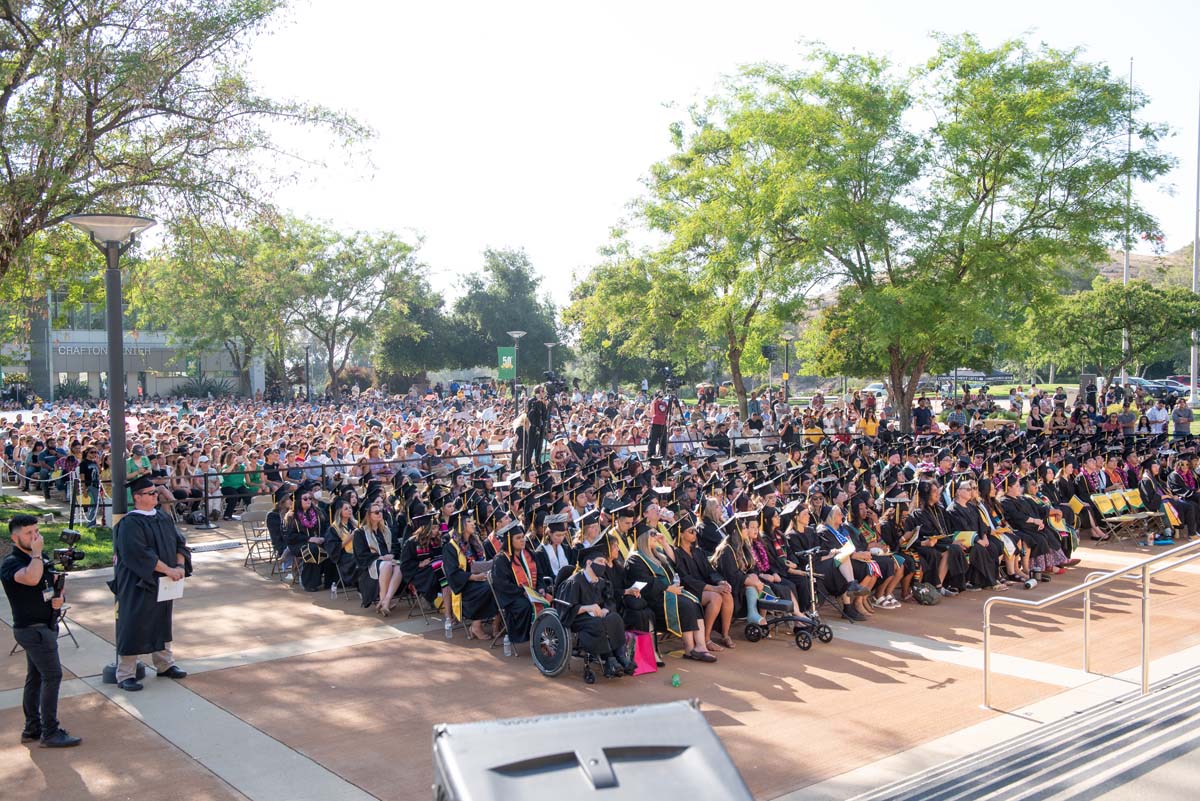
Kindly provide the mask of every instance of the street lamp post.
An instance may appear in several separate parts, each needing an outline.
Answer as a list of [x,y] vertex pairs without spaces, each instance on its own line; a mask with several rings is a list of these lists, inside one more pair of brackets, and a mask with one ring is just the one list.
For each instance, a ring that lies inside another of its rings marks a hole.
[[527,332],[521,330],[507,331],[507,334],[514,339],[514,375],[512,391],[515,408],[519,411],[518,398],[519,366],[519,341]]
[[112,489],[112,523],[113,527],[127,511],[126,480],[125,393],[123,345],[122,289],[119,262],[120,257],[135,241],[136,235],[156,224],[154,220],[144,217],[124,215],[80,214],[67,217],[66,221],[88,234],[92,242],[105,256],[106,321],[108,350],[108,384]]
[[[105,256],[106,323],[108,348],[108,386],[110,429],[112,527],[115,531],[119,520],[127,513],[125,437],[125,386],[124,379],[122,293],[119,258],[135,241],[136,235],[156,224],[153,219],[127,215],[80,214],[67,217],[66,221],[88,234],[92,242]],[[116,684],[117,658],[102,670],[103,683]],[[144,677],[145,667],[139,661],[134,675],[139,680]]]
[[305,364],[306,396],[306,402],[311,403],[311,345],[305,345],[306,359]]
[[559,343],[553,342],[546,342],[544,344],[547,349],[548,363],[548,371],[553,371],[552,349]]
[[785,404],[789,403],[790,393],[790,345],[796,336],[789,332],[784,332],[781,337],[785,343],[785,358],[784,381],[784,398]]

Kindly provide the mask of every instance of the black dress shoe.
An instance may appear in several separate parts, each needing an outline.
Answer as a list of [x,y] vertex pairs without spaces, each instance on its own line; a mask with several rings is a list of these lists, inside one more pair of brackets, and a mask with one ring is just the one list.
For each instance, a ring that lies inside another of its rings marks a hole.
[[176,679],[176,680],[185,678],[188,674],[176,665],[173,665],[166,670],[161,672],[157,672],[156,677]]
[[135,692],[143,689],[143,685],[133,677],[120,681],[117,686],[122,690],[129,692]]
[[636,665],[633,661],[629,659],[626,653],[623,652],[618,655],[617,659],[625,674],[632,677],[636,671]]
[[616,678],[624,674],[619,664],[615,658],[611,656],[604,660],[604,674],[605,678]]
[[36,728],[27,728],[22,731],[21,736],[21,743],[27,743],[37,741],[41,739],[42,733],[40,727]]
[[842,615],[852,621],[859,622],[865,620],[865,616],[851,605],[845,605],[842,610]]
[[47,748],[67,748],[77,746],[81,743],[81,737],[72,736],[65,730],[60,728],[51,734],[42,738],[40,743],[40,747]]

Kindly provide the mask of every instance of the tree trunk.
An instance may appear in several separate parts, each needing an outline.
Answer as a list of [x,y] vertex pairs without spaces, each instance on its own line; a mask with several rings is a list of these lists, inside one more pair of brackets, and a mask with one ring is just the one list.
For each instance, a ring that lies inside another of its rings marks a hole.
[[1053,385],[1056,381],[1056,366],[1054,362],[1051,362],[1049,366],[1049,375],[1047,383]]
[[731,345],[728,351],[730,362],[731,376],[735,393],[738,400],[739,415],[743,423],[748,419],[747,393],[740,365],[741,349]]
[[927,355],[919,356],[910,374],[906,376],[904,370],[904,362],[898,350],[894,350],[890,355],[888,388],[891,395],[893,408],[899,419],[901,434],[912,434],[912,404],[920,379],[924,373],[928,359]]

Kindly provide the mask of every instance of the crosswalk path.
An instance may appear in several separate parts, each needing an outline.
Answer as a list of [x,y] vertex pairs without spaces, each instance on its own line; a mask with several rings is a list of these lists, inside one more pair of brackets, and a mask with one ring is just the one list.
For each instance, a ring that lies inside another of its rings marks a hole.
[[971,754],[967,757],[855,797],[852,801],[985,801],[992,798],[1007,801],[1081,801],[1095,799],[1174,759],[1183,760],[1200,746],[1200,666],[1162,681],[1145,698],[1136,692],[1043,727],[1030,734]]

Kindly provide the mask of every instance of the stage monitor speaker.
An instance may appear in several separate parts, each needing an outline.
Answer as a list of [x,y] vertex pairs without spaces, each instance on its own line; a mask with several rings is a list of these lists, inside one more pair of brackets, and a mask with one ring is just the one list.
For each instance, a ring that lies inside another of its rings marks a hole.
[[435,726],[433,735],[434,801],[528,801],[554,799],[621,801],[679,798],[691,801],[751,801],[751,794],[715,733],[701,714],[697,700],[605,709],[549,716]]

